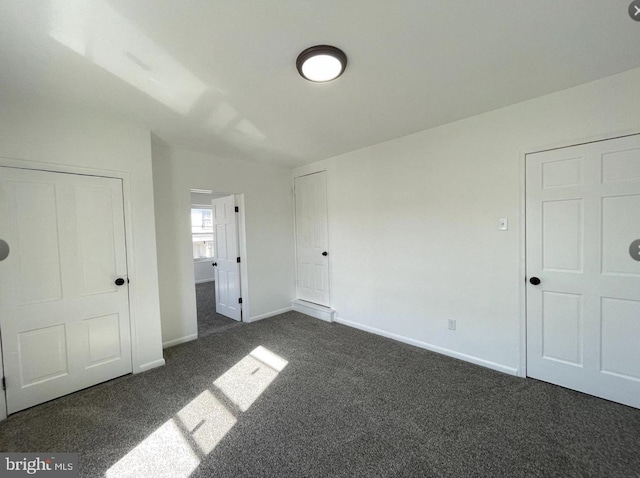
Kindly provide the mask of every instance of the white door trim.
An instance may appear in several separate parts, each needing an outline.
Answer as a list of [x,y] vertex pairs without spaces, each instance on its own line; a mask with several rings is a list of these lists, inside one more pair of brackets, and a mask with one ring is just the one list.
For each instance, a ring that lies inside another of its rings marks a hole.
[[[136,332],[137,328],[137,276],[135,264],[135,256],[133,247],[131,197],[131,185],[130,174],[126,172],[94,169],[49,163],[0,157],[0,166],[29,170],[33,170],[80,175],[103,177],[122,180],[124,212],[127,269],[130,281],[129,288],[129,309],[132,363],[133,374],[139,373],[151,368],[149,364],[141,363],[139,356],[139,346]],[[5,410],[0,410],[0,420],[3,414]],[[2,360],[0,356],[0,366],[2,366]]]
[[572,141],[542,145],[526,148],[520,151],[519,156],[520,200],[519,209],[520,213],[519,230],[520,237],[519,286],[519,307],[520,311],[519,332],[519,364],[517,376],[527,378],[527,311],[526,252],[526,157],[531,154],[558,149],[621,138],[640,134],[640,130],[626,130],[617,132],[605,133],[588,137],[578,138]]
[[242,307],[242,322],[251,322],[248,274],[248,261],[246,231],[245,198],[243,193],[233,194],[235,200],[235,204],[239,209],[237,217],[237,228],[239,252],[241,258],[240,269],[240,280],[241,296],[243,300]]

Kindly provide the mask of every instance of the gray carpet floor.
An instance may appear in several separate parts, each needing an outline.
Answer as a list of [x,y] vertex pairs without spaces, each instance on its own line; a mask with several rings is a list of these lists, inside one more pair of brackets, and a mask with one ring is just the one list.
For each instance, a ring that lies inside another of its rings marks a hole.
[[[16,414],[0,425],[0,448],[9,451],[79,452],[81,476],[276,477],[538,477],[640,477],[640,411],[534,380],[520,379],[337,324],[329,324],[291,311],[279,316],[216,333],[165,350],[167,365],[138,375],[126,376]],[[288,362],[259,354],[272,369],[246,357],[260,345]],[[187,445],[177,444],[175,434],[182,435]]]
[[198,337],[203,337],[215,333],[219,333],[242,324],[242,323],[216,313],[215,306],[215,282],[206,282],[204,283],[196,284],[196,301],[197,309]]

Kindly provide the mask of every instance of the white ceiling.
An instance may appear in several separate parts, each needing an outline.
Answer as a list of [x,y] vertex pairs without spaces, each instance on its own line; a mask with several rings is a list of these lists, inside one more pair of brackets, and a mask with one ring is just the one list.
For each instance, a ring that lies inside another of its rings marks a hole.
[[[149,126],[156,135],[169,144],[233,158],[293,166],[311,162],[635,68],[640,66],[640,23],[629,19],[627,0],[226,0],[0,0],[0,95],[38,94],[130,117]],[[350,60],[344,76],[329,84],[312,84],[299,77],[294,64],[298,53],[309,46],[327,43],[343,48]]]

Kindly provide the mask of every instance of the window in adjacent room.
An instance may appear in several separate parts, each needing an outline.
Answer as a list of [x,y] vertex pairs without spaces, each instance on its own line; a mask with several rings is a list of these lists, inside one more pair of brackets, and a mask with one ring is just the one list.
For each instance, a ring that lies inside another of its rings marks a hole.
[[208,259],[214,257],[214,240],[212,220],[212,208],[207,208],[199,207],[191,209],[192,238],[193,242],[193,255],[194,259]]

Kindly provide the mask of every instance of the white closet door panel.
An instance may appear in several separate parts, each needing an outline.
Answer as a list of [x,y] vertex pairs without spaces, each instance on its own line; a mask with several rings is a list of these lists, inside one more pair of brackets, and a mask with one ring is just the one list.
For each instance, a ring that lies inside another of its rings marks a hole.
[[215,238],[214,242],[215,248],[215,278],[216,312],[238,321],[242,318],[242,313],[240,301],[241,296],[240,283],[240,265],[238,261],[239,254],[237,220],[237,215],[235,211],[235,199],[233,195],[212,200],[212,219]]
[[296,247],[297,291],[297,298],[326,306],[330,306],[329,285],[329,275],[327,214],[326,173],[322,172],[295,178]]
[[540,278],[540,285],[529,284],[527,291],[527,372],[529,376],[636,407],[640,407],[640,263],[632,253],[632,244],[640,239],[640,135],[616,139],[528,155],[526,161],[526,186],[527,276]]
[[[121,375],[131,372],[131,349],[122,184],[119,179],[86,176],[0,167],[0,238],[10,243],[10,254],[0,265],[0,327],[2,334],[2,348],[7,386],[6,395],[9,414],[14,412]],[[114,282],[119,277],[125,280],[119,288]]]

